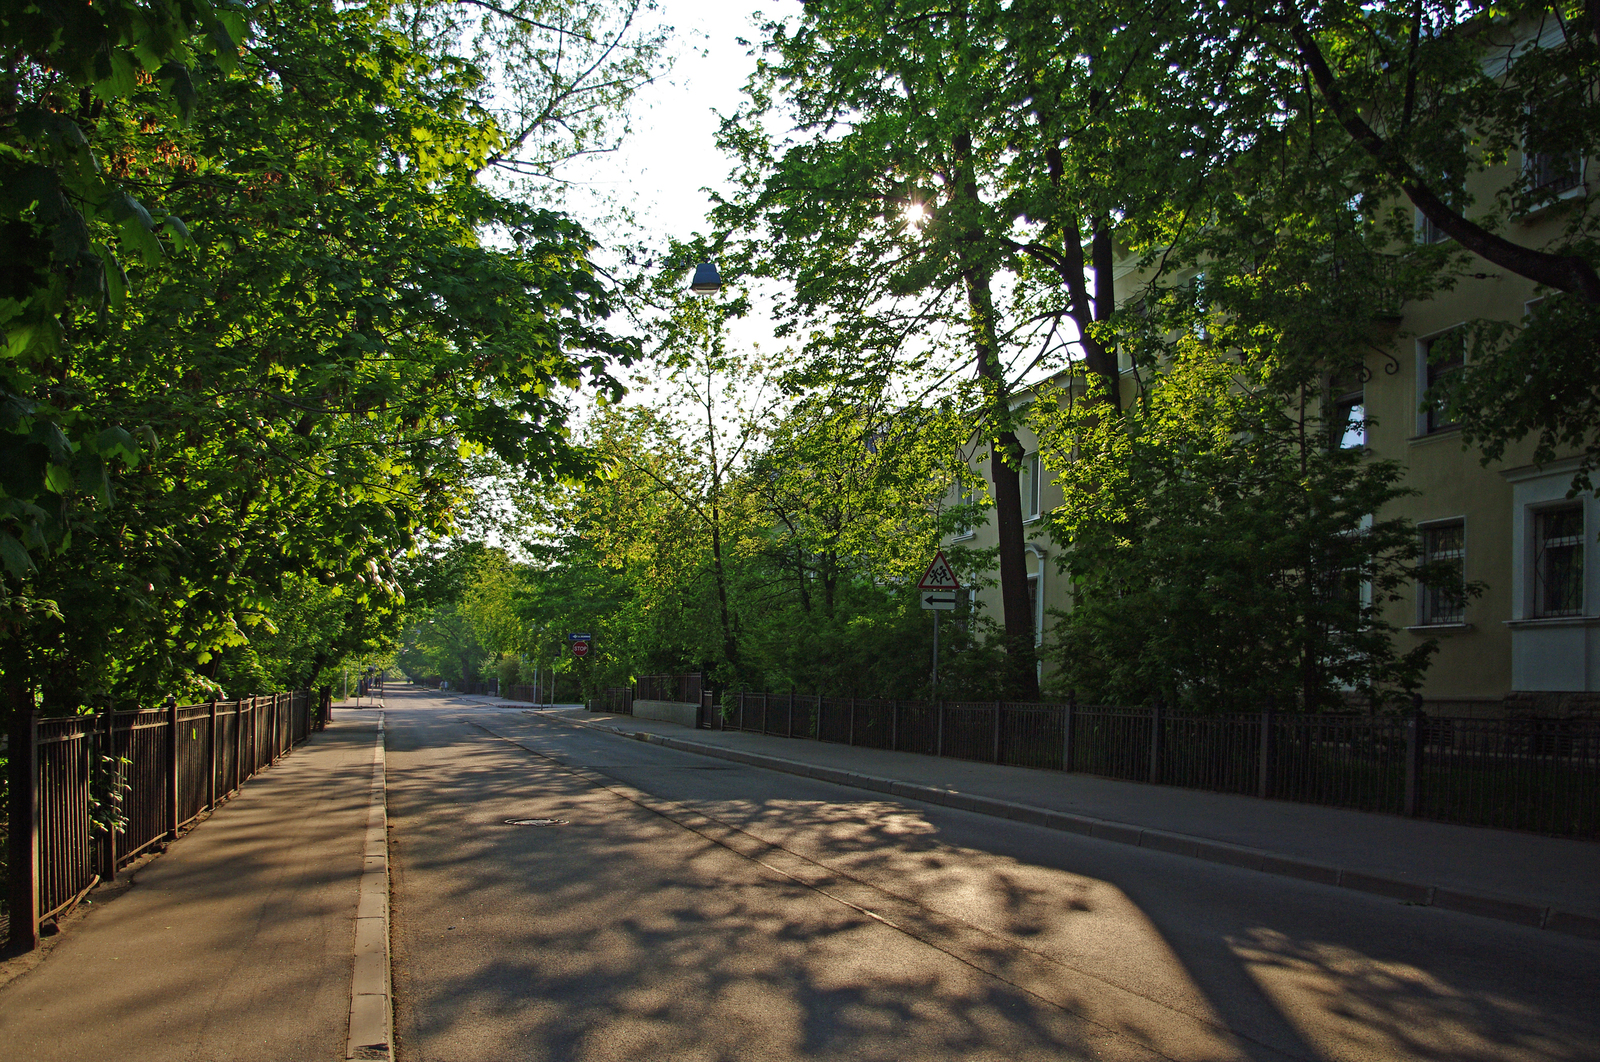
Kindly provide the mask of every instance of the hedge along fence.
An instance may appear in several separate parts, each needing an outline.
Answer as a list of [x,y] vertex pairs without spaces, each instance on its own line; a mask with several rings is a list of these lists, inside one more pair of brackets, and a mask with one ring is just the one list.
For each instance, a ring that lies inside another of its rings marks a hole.
[[1149,708],[1034,703],[896,701],[748,692],[723,694],[719,710],[703,711],[700,725],[1136,781],[1600,840],[1600,720],[1520,718],[1490,719],[1412,715],[1374,717],[1263,712],[1203,715]]
[[6,896],[12,946],[26,950],[37,946],[40,924],[73,906],[93,886],[153,846],[176,838],[179,830],[232,794],[247,780],[327,723],[327,702],[318,703],[309,690],[183,706],[172,701],[160,708],[41,720],[33,711],[16,716],[7,736],[8,818]]

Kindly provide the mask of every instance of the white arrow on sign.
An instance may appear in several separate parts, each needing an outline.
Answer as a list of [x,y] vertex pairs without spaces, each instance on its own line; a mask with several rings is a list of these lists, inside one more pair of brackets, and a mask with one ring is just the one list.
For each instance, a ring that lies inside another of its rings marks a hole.
[[957,601],[956,594],[952,592],[941,592],[936,591],[921,593],[921,607],[925,610],[940,610],[944,611],[955,610]]

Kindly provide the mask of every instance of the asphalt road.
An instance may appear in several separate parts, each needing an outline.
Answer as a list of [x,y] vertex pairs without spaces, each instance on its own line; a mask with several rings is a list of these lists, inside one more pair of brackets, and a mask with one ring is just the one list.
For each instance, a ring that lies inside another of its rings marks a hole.
[[754,1059],[1057,1059],[1600,1060],[1600,943],[1085,838],[662,749],[511,709],[469,706],[413,692],[387,697],[397,1056],[402,1062],[487,1060]]

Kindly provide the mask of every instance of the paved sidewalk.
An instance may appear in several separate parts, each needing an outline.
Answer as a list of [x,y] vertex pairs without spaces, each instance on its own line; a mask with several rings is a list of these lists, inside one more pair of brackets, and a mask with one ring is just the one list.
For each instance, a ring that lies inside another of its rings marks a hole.
[[[695,730],[660,721],[557,708],[549,715],[753,764],[1194,857],[1303,878],[1600,939],[1600,844],[1317,806],[863,748],[739,732]],[[460,698],[481,703],[498,703],[496,698]]]
[[71,919],[43,962],[0,989],[0,1052],[8,1062],[80,1062],[88,1058],[114,1058],[124,1062],[253,1060],[309,1062],[344,1058],[351,1006],[352,948],[372,780],[378,712],[335,711],[331,725],[262,773],[163,854],[135,871],[128,892]]

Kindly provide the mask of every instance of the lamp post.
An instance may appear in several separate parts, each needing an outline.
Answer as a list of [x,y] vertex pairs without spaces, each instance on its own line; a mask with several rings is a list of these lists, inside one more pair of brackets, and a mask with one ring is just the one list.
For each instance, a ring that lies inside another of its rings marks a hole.
[[696,267],[690,286],[690,291],[697,295],[708,295],[721,291],[722,281],[714,263],[709,260],[699,263]]

